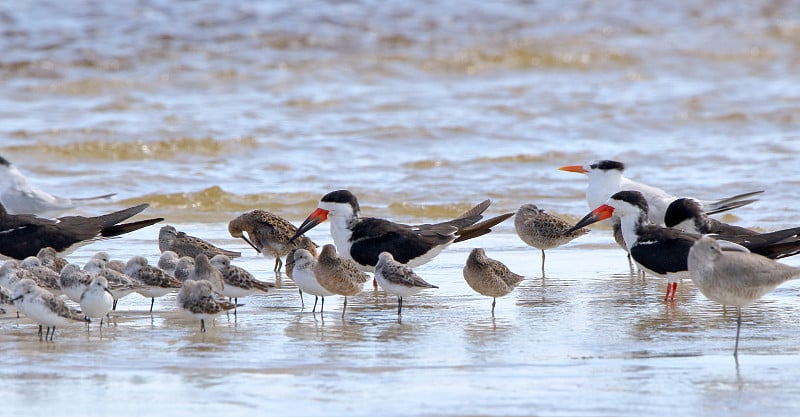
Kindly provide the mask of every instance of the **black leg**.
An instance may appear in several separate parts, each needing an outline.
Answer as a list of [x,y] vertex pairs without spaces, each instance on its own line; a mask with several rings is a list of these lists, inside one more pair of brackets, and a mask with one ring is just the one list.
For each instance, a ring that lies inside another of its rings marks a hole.
[[[305,308],[304,307],[303,293],[301,289],[298,288],[299,296],[300,294],[301,304],[301,309]],[[316,297],[315,299],[315,307],[316,305]],[[313,310],[312,311],[313,313]]]
[[738,346],[740,333],[741,321],[742,321],[741,314],[741,307],[737,307],[737,329],[735,343],[734,357],[738,359]]
[[400,296],[398,296],[398,316],[401,315],[402,307],[402,297]]
[[201,318],[201,332],[206,332],[205,323],[204,324],[204,319]]
[[154,298],[151,298],[150,314],[151,313],[152,313],[153,308],[154,304]]
[[344,317],[346,311],[347,303],[347,298],[345,295],[344,300],[344,301],[342,313],[342,317]]
[[542,262],[541,266],[542,272],[544,275],[545,267],[545,253],[544,249],[541,249],[542,258]]
[[492,308],[491,313],[494,318],[494,313],[496,302],[496,298],[493,297]]

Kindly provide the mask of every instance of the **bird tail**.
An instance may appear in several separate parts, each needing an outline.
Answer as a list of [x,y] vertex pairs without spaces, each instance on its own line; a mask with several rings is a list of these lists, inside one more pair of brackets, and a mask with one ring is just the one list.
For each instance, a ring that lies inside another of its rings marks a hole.
[[155,218],[121,224],[115,224],[102,228],[100,235],[105,238],[109,238],[119,236],[154,224],[163,221],[165,218]]
[[516,213],[510,212],[468,226],[460,229],[455,233],[459,236],[453,241],[454,243],[470,239],[484,235],[490,232],[492,227],[500,223],[513,216]]
[[275,286],[274,284],[266,282],[256,280],[253,284],[253,287],[263,292],[268,292],[269,288],[274,288]]
[[95,217],[93,219],[100,223],[104,228],[106,227],[115,225],[141,212],[147,208],[150,204],[144,203],[139,205],[107,214]]
[[95,200],[105,199],[109,199],[117,195],[116,193],[109,193],[111,194],[107,194],[98,196],[88,197],[74,198],[70,198],[71,201],[76,202],[81,202]]
[[703,208],[705,213],[709,215],[718,213],[741,207],[757,201],[757,198],[750,198],[763,193],[765,191],[762,190],[740,194],[705,204]]

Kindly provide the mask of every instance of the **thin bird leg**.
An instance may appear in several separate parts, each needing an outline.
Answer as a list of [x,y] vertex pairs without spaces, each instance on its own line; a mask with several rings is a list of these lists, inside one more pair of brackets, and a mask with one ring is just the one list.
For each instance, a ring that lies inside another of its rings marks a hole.
[[154,304],[154,298],[151,298],[150,314],[151,313],[152,315],[152,312]]
[[496,303],[496,299],[497,298],[493,297],[492,308],[491,312],[493,317],[494,317],[494,312]]
[[403,300],[401,296],[398,296],[398,316],[401,315],[402,307],[402,300]]
[[738,347],[740,331],[741,323],[742,320],[741,315],[741,307],[737,307],[737,331],[736,335],[735,344],[734,357],[738,359]]
[[204,319],[201,318],[201,332],[206,332],[206,329]]
[[545,253],[544,249],[541,249],[542,258],[542,262],[541,266],[542,272],[544,275],[545,267]]
[[[302,289],[297,288],[301,299],[301,311],[304,307],[304,303]],[[315,303],[314,307],[316,307],[316,297],[315,299]],[[312,311],[313,313],[313,310]]]
[[342,317],[344,317],[346,311],[347,303],[347,298],[345,295],[344,300],[344,301],[342,313]]

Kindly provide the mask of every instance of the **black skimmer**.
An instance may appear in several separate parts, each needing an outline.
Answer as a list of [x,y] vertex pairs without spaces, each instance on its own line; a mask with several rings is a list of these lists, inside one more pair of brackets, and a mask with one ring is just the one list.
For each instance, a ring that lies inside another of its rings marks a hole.
[[545,258],[545,249],[550,249],[558,247],[567,243],[589,232],[588,228],[575,230],[570,233],[564,233],[572,226],[562,219],[547,213],[533,204],[524,204],[516,212],[514,221],[516,233],[521,239],[524,242],[530,246],[540,249],[542,256],[542,271],[544,274]]
[[411,226],[377,218],[359,218],[360,210],[356,197],[349,190],[337,190],[323,196],[316,210],[305,219],[292,238],[293,240],[327,219],[331,219],[331,234],[340,256],[354,261],[362,271],[373,272],[381,252],[386,251],[391,253],[395,260],[412,268],[422,265],[430,261],[451,243],[463,241],[489,233],[492,227],[512,216],[515,213],[508,213],[482,221],[482,214],[490,204],[490,200],[486,200],[455,219],[440,223]]
[[524,280],[524,276],[514,273],[505,265],[499,261],[488,257],[483,248],[475,248],[470,253],[462,272],[465,280],[470,287],[481,295],[488,296],[493,298],[491,313],[493,317],[497,297],[502,297],[508,294]]
[[99,196],[83,198],[67,198],[55,196],[40,189],[32,187],[25,176],[12,164],[4,158],[0,156],[0,201],[9,214],[29,214],[47,218],[58,216],[66,211],[97,200],[107,200],[117,194],[107,194]]
[[317,255],[317,245],[307,237],[302,237],[292,240],[297,232],[297,228],[287,220],[264,210],[252,210],[237,217],[229,222],[228,229],[231,236],[237,238],[241,238],[262,255],[275,257],[274,273],[279,273],[283,265],[281,257],[287,256],[292,249],[302,248],[308,250],[313,256]]
[[240,257],[241,253],[220,248],[205,240],[176,230],[175,226],[167,225],[161,228],[159,232],[159,248],[161,252],[172,251],[176,253],[179,257],[186,256],[194,258],[200,254],[204,254],[209,259],[219,254],[225,255],[231,258]]
[[757,253],[772,259],[778,259],[800,254],[800,227],[797,227],[762,233],[746,228],[728,224],[709,217],[705,214],[697,201],[690,198],[680,198],[671,203],[667,210],[665,218],[666,226],[692,233],[706,235],[710,235],[716,239],[731,241],[745,246],[752,252]]
[[[642,193],[635,191],[621,191],[616,193],[603,204],[582,218],[572,229],[576,229],[609,218],[614,214],[620,217],[622,234],[629,252],[634,260],[643,270],[668,279],[665,301],[674,299],[678,278],[688,277],[687,266],[688,253],[693,244],[701,235],[695,234],[651,224],[648,219],[648,204]],[[787,253],[798,253],[795,246],[788,247],[782,243],[783,235],[768,236],[764,235],[754,236],[731,236],[719,237],[723,249],[743,250],[742,248],[774,258],[788,256]]]
[[61,254],[68,254],[79,246],[84,245],[96,240],[116,237],[162,221],[162,217],[126,223],[120,223],[148,208],[148,204],[141,204],[136,206],[108,214],[94,217],[74,216],[65,216],[54,220],[42,218],[32,215],[16,215],[10,214],[0,205],[0,255],[11,258],[20,259],[30,256],[35,256],[42,248],[51,247]]
[[[585,165],[578,165],[562,166],[558,170],[587,174],[589,181],[586,191],[586,198],[590,209],[598,207],[614,194],[619,191],[639,191],[645,198],[649,208],[648,216],[651,223],[658,225],[665,225],[664,218],[668,205],[678,198],[659,188],[628,179],[622,174],[626,166],[621,162],[609,160],[597,160]],[[697,200],[708,215],[726,211],[746,205],[756,201],[753,197],[764,192],[756,191],[737,195],[714,201],[707,201]]]
[[741,309],[748,306],[779,285],[789,280],[800,278],[800,268],[782,264],[757,254],[742,252],[722,251],[717,240],[704,236],[697,240],[691,248],[688,257],[688,270],[691,278],[702,294],[711,300],[727,305],[735,306],[737,310],[737,329],[734,356],[738,358],[738,346],[741,323]]

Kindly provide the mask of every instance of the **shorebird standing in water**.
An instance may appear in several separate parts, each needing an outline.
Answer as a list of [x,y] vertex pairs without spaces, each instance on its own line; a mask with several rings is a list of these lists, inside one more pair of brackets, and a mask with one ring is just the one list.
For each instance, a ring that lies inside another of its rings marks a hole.
[[220,248],[205,240],[176,230],[175,226],[167,225],[161,228],[159,232],[159,248],[161,252],[170,251],[175,252],[179,257],[186,256],[194,258],[200,254],[204,254],[209,259],[219,254],[225,255],[231,258],[240,257],[241,253]]
[[49,340],[52,341],[57,326],[64,326],[78,321],[84,322],[85,318],[76,310],[68,306],[63,299],[54,295],[48,291],[41,288],[31,279],[25,278],[16,283],[12,299],[19,311],[32,320],[39,324],[39,336],[42,337],[42,327],[46,325],[47,331],[44,336],[45,341]]
[[[302,249],[297,249],[290,252],[292,259],[291,264],[293,265],[291,269],[288,268],[289,263],[287,259],[287,273],[297,286],[301,300],[301,309],[304,308],[303,294],[304,292],[315,296],[315,301],[311,313],[315,312],[318,298],[321,298],[321,314],[324,309],[324,298],[335,294],[319,284],[315,272],[317,260],[308,250]],[[293,272],[289,273],[290,269]]]
[[541,249],[542,261],[541,267],[544,274],[545,262],[545,249],[550,249],[558,247],[567,243],[576,238],[588,233],[589,229],[583,228],[567,233],[572,225],[557,217],[547,213],[533,204],[524,204],[517,211],[515,215],[515,230],[521,240],[530,246]]
[[257,253],[275,258],[274,273],[279,274],[283,264],[281,257],[287,256],[292,249],[304,249],[309,251],[313,257],[317,255],[316,249],[317,245],[307,237],[292,238],[297,234],[297,228],[287,220],[264,210],[252,210],[237,217],[229,222],[228,229],[231,236],[242,239],[255,249]]
[[234,309],[241,305],[222,300],[215,299],[215,292],[210,281],[205,280],[189,280],[185,281],[176,298],[176,302],[178,309],[188,317],[201,320],[201,332],[206,332],[205,319],[212,319],[220,313]]
[[481,295],[488,296],[493,298],[492,307],[492,316],[494,316],[494,311],[496,303],[496,298],[505,296],[518,286],[520,282],[525,278],[521,275],[511,272],[507,266],[502,263],[487,256],[483,248],[475,248],[470,253],[462,272],[465,280],[470,287]]
[[398,318],[402,313],[403,297],[416,294],[425,289],[438,287],[427,282],[416,274],[411,268],[406,265],[396,261],[389,252],[382,252],[379,256],[379,260],[375,267],[375,278],[380,287],[388,294],[397,296],[398,302]]
[[335,294],[344,296],[344,301],[342,313],[343,318],[345,314],[347,305],[347,297],[357,295],[362,292],[364,283],[369,280],[369,276],[364,272],[360,271],[357,265],[352,261],[346,258],[338,256],[335,246],[331,244],[324,245],[320,254],[314,267],[314,275],[321,286],[327,290]]
[[778,286],[789,280],[800,278],[800,268],[785,265],[762,256],[748,252],[722,251],[717,240],[705,236],[698,239],[690,249],[688,257],[688,265],[689,275],[702,294],[709,299],[725,305],[735,306],[737,310],[737,329],[734,356],[738,358],[738,345],[742,318],[741,313],[742,308],[747,307]]

